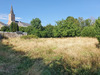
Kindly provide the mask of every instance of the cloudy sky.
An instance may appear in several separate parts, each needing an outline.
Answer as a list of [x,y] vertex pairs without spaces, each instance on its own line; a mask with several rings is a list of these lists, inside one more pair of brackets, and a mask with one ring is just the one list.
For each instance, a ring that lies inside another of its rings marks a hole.
[[11,5],[13,6],[14,12],[16,16],[16,20],[21,21],[28,23],[30,23],[30,21],[34,18],[40,18],[41,22],[42,20],[42,25],[44,26],[50,23],[53,25],[55,25],[56,21],[63,19],[65,19],[69,16],[72,16],[76,18],[81,17],[83,17],[85,19],[92,17],[91,16],[95,18],[98,18],[100,15],[100,0],[0,0],[0,21],[5,22],[3,23],[7,23],[8,21],[8,14],[10,13]]

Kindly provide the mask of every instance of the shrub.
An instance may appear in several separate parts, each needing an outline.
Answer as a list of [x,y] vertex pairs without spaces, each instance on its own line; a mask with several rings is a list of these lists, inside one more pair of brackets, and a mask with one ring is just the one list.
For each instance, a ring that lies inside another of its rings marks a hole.
[[22,39],[27,39],[38,38],[37,36],[33,35],[24,35],[26,36],[21,36]]
[[96,35],[96,37],[100,44],[100,35]]
[[19,31],[19,27],[17,23],[13,22],[12,22],[10,26],[10,31],[13,32]]
[[100,17],[97,17],[99,18],[95,21],[95,25],[96,35],[100,35]]
[[47,31],[41,31],[41,37],[47,37]]
[[8,31],[6,32],[10,31],[9,27],[7,26],[3,26],[2,28],[1,26],[1,31]]
[[87,26],[89,27],[84,27],[84,28],[81,33],[81,36],[88,37],[95,37],[96,33],[96,32],[93,26]]

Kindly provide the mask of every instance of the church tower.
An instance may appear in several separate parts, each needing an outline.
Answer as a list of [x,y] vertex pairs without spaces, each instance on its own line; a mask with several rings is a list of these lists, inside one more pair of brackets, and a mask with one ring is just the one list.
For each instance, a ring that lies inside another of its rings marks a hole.
[[13,11],[13,7],[11,5],[11,10],[9,16],[8,25],[9,25],[13,22],[15,22],[15,15]]

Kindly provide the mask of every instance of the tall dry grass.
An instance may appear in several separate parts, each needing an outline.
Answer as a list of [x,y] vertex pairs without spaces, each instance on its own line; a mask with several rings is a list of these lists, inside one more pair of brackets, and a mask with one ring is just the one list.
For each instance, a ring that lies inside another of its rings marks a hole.
[[[95,68],[92,70],[97,70],[95,69],[100,68],[100,49],[96,47],[96,44],[98,44],[98,42],[96,38],[92,38],[84,37],[86,38],[80,37],[77,37],[73,38],[44,38],[34,39],[26,40],[18,38],[3,39],[2,43],[8,45],[13,46],[13,49],[17,51],[22,51],[26,53],[26,57],[27,56],[31,58],[39,58],[39,57],[44,59],[45,60],[45,64],[47,64],[54,60],[58,59],[60,57],[62,58],[64,62],[68,64],[73,68],[79,68],[80,66],[86,69]],[[64,65],[62,66],[66,67],[66,65]],[[33,69],[29,70],[32,72],[31,70]]]

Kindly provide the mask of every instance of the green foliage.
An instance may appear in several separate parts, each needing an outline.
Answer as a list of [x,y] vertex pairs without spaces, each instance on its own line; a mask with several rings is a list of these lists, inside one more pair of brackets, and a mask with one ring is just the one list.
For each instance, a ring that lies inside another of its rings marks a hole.
[[26,31],[29,35],[32,34],[32,33],[35,28],[31,27],[33,26],[29,26],[23,30]]
[[84,22],[83,17],[79,17],[78,20],[80,24],[81,27],[83,28],[85,25],[85,20]]
[[11,29],[7,26],[3,26],[2,28],[1,26],[1,31],[4,31],[9,32],[10,30]]
[[79,21],[73,17],[69,16],[69,18],[68,16],[66,20],[59,21],[55,23],[57,23],[57,27],[56,25],[54,29],[56,29],[52,32],[54,32],[54,37],[70,37],[79,36],[81,31],[81,29]]
[[95,25],[96,37],[99,42],[100,45],[100,17],[97,17],[99,18],[95,21]]
[[85,26],[90,26],[91,24],[91,20],[90,19],[86,19],[85,22]]
[[38,38],[37,36],[33,35],[24,35],[26,36],[21,36],[22,39],[27,39]]
[[78,20],[80,24],[81,28],[81,32],[84,28],[85,27],[90,26],[94,26],[95,19],[94,21],[92,17],[92,19],[87,19],[85,20],[81,17],[79,17]]
[[96,32],[93,26],[87,26],[89,27],[84,27],[84,28],[81,33],[81,36],[88,37],[95,37],[96,33]]
[[100,35],[100,18],[98,18],[95,23],[95,28],[97,36],[98,35]]
[[50,24],[48,24],[48,25],[44,27],[44,29],[41,33],[41,37],[53,37],[53,28],[55,27]]
[[20,27],[19,25],[19,31],[26,32],[27,27]]
[[26,32],[30,35],[32,34],[33,35],[37,35],[35,36],[41,37],[41,32],[43,29],[42,25],[41,24],[41,20],[38,18],[36,18],[31,21],[31,26],[29,26],[25,28],[21,28],[20,27],[21,31],[25,31]]
[[47,31],[43,30],[45,31],[41,31],[40,33],[41,37],[49,37],[47,35]]
[[96,37],[100,44],[100,35],[96,35]]
[[44,38],[53,37],[71,37],[80,36],[95,37],[95,34],[100,34],[100,25],[99,27],[100,23],[99,24],[100,20],[99,17],[97,21],[96,19],[95,27],[93,24],[91,19],[82,20],[84,19],[81,17],[80,17],[77,19],[73,17],[70,16],[65,19],[65,20],[63,19],[59,21],[57,21],[55,26],[54,26],[50,24],[47,24],[49,25],[43,27],[41,24],[41,20],[38,18],[33,19],[31,22],[31,26],[25,27],[19,27],[19,30],[23,32],[27,32],[29,35],[33,34],[31,35],[35,35],[39,37],[44,37],[42,38],[46,37]]
[[19,27],[17,23],[13,22],[12,22],[10,26],[10,31],[13,32],[19,31]]
[[58,29],[60,29],[59,26],[55,26],[53,30],[53,36],[56,37],[61,37],[61,31]]
[[38,18],[36,18],[32,20],[31,23],[32,26],[37,29],[42,30],[43,28],[41,24],[41,20]]

